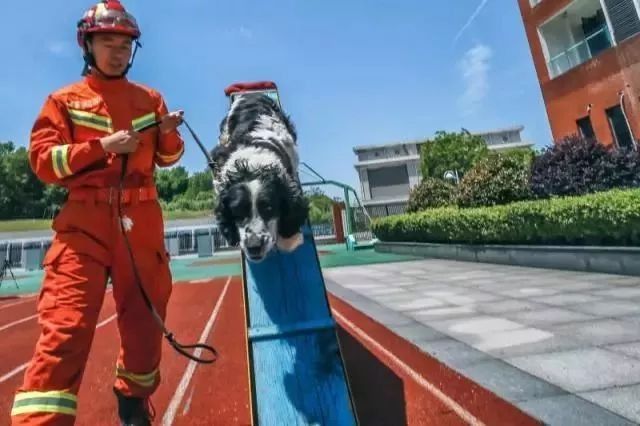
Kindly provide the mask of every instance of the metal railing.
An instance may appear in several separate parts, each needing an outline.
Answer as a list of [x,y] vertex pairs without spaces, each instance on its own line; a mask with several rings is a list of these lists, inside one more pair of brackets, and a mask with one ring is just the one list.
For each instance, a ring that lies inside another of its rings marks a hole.
[[613,44],[609,30],[607,26],[604,26],[588,36],[584,39],[578,42],[549,60],[548,65],[551,78],[554,78],[587,61],[593,58],[595,55],[588,43],[598,38],[602,38],[607,44],[602,45],[602,48],[597,51],[596,54],[603,50],[613,46]]
[[[164,238],[166,249],[172,257],[181,256],[197,255],[202,250],[214,252],[220,250],[231,249],[220,231],[215,224],[200,226],[166,229]],[[45,255],[51,244],[51,238],[44,239],[4,241],[0,242],[0,260],[9,260],[11,267],[29,270],[40,269]],[[335,231],[333,223],[312,224],[313,235],[317,238],[329,238],[335,236]],[[205,247],[200,247],[200,243],[207,243]]]

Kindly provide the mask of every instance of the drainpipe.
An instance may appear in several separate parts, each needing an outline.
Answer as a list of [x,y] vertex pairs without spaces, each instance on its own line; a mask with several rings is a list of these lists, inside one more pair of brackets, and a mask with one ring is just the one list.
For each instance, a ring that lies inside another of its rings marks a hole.
[[626,107],[625,109],[624,99],[625,95],[624,90],[624,89],[619,92],[619,100],[621,107],[622,112],[633,142],[633,149],[637,151],[637,141],[635,137],[626,113]]

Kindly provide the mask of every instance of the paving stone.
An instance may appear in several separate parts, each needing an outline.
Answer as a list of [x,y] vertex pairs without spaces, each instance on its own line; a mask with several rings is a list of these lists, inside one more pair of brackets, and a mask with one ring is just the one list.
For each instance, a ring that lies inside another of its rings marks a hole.
[[439,321],[447,319],[462,318],[470,316],[477,316],[477,311],[471,306],[456,306],[454,307],[445,307],[425,309],[411,312],[411,315],[418,320],[427,324],[432,321]]
[[564,306],[582,303],[594,302],[602,300],[602,298],[588,294],[570,293],[567,293],[550,296],[536,297],[530,300],[539,303],[544,303],[550,305],[560,306]]
[[550,426],[583,426],[587,425],[618,426],[632,426],[636,424],[599,406],[574,395],[567,394],[556,396],[534,399],[518,403],[518,407]]
[[594,295],[602,297],[609,297],[626,299],[631,298],[636,298],[640,297],[640,287],[623,287],[621,288],[610,288],[603,290],[601,290],[590,292]]
[[514,298],[526,298],[540,296],[547,296],[554,295],[560,293],[560,290],[538,286],[536,287],[531,287],[525,286],[525,287],[514,289],[510,289],[500,292],[500,294],[506,296]]
[[582,397],[592,402],[604,407],[633,421],[640,423],[640,385],[635,385],[584,393],[578,394]]
[[494,392],[510,402],[520,401],[547,396],[559,395],[565,393],[561,389],[534,376],[512,366],[500,360],[493,359],[459,367],[457,371],[461,374],[477,382],[486,388]]
[[602,348],[612,351],[624,354],[628,356],[640,359],[640,341],[635,342],[605,346]]
[[535,303],[519,300],[505,300],[498,302],[490,302],[477,304],[475,307],[477,311],[493,314],[516,311],[523,312],[539,310],[546,308],[546,305]]
[[603,300],[603,301],[571,305],[571,310],[577,311],[583,313],[590,314],[602,317],[618,317],[633,314],[640,314],[640,303],[631,301],[619,300]]
[[418,322],[412,322],[405,325],[394,325],[389,327],[394,333],[415,344],[422,342],[436,340],[446,338],[446,335],[439,332]]
[[620,320],[599,319],[595,320],[560,325],[550,325],[547,327],[557,333],[564,335],[573,339],[585,342],[593,346],[599,345],[621,343],[626,343],[638,340],[640,335],[640,331],[629,322]]
[[360,291],[363,293],[370,295],[382,295],[399,294],[404,292],[407,291],[401,288],[387,287],[387,288],[355,289]]
[[581,348],[589,347],[589,343],[569,338],[563,335],[552,333],[551,337],[542,338],[536,341],[528,343],[521,342],[516,345],[485,350],[491,355],[502,359],[519,356],[540,354],[563,351]]
[[502,318],[482,315],[480,316],[472,317],[430,322],[430,326],[447,334],[458,337],[462,337],[466,335],[482,335],[488,333],[522,328],[521,324]]
[[429,298],[423,297],[425,298],[410,301],[406,302],[385,302],[385,305],[389,306],[402,312],[419,310],[427,308],[436,307],[441,307],[445,305],[445,303],[437,299]]
[[575,312],[566,309],[550,307],[549,308],[520,312],[521,311],[507,312],[503,313],[504,316],[512,320],[530,325],[534,325],[543,327],[550,324],[557,324],[580,321],[591,320],[596,319],[591,315]]
[[553,334],[549,332],[535,328],[519,328],[519,329],[503,331],[495,331],[489,332],[469,338],[470,343],[476,348],[483,351],[488,351],[503,350],[516,347],[523,345],[528,345],[539,344],[553,338]]
[[466,344],[453,339],[446,339],[420,341],[416,343],[420,349],[436,358],[440,361],[455,369],[470,364],[491,359],[489,355]]
[[598,348],[585,348],[575,350],[526,356],[506,359],[509,363],[540,378],[571,392],[582,392],[616,386],[621,386],[640,383],[640,361],[623,355]]
[[559,290],[565,293],[571,293],[589,291],[595,291],[609,288],[609,285],[606,283],[582,282],[567,282],[569,283],[555,284],[549,285],[548,288]]

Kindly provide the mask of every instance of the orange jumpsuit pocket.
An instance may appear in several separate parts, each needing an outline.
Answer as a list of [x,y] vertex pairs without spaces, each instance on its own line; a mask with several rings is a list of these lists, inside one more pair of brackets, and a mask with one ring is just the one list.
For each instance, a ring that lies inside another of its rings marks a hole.
[[81,233],[57,234],[51,246],[45,255],[42,264],[45,273],[42,287],[38,299],[38,310],[48,310],[60,306],[62,297],[64,304],[70,301],[83,300],[86,293],[95,293],[96,286],[101,287],[103,279],[106,286],[106,268],[108,264],[108,259],[106,250],[87,236]]

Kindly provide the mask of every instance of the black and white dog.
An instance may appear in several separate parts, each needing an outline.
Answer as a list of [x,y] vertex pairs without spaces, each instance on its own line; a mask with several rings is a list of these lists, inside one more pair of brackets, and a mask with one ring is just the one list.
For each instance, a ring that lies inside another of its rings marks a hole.
[[212,163],[214,189],[218,195],[218,202],[215,213],[219,228],[229,244],[233,246],[239,245],[250,261],[260,262],[275,245],[286,251],[292,251],[302,243],[301,227],[307,219],[309,209],[297,176],[298,164],[297,135],[293,124],[274,100],[264,94],[247,94],[235,99],[221,123],[219,144],[212,152]]

